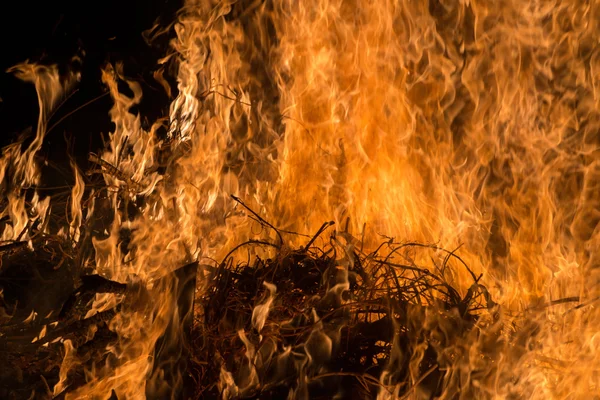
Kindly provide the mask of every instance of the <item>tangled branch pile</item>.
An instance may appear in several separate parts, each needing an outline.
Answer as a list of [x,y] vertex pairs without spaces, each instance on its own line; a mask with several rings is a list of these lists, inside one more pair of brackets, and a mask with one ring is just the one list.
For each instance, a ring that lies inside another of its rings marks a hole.
[[[419,399],[482,393],[473,382],[486,379],[475,375],[477,363],[485,362],[484,375],[494,376],[494,366],[506,341],[517,342],[505,334],[499,308],[480,281],[458,255],[435,246],[412,242],[397,243],[390,239],[368,254],[362,251],[362,242],[345,231],[328,230],[333,223],[326,223],[302,248],[291,248],[285,245],[280,233],[278,243],[251,240],[232,249],[223,262],[214,266],[200,265],[204,276],[199,279],[200,295],[195,301],[193,332],[189,337],[169,340],[183,340],[189,347],[189,361],[180,365],[194,381],[190,392],[194,398],[340,398],[344,399],[401,398],[414,393]],[[114,346],[118,339],[108,324],[121,307],[140,307],[150,302],[152,294],[138,284],[113,282],[101,277],[73,271],[84,250],[69,243],[69,239],[40,235],[32,252],[26,244],[11,244],[1,248],[3,265],[0,271],[4,291],[13,299],[33,291],[9,286],[32,271],[41,275],[34,292],[39,295],[41,287],[55,287],[54,303],[22,301],[49,315],[34,322],[16,323],[23,315],[1,325],[0,348],[4,349],[2,358],[15,367],[0,374],[1,385],[14,398],[26,398],[32,390],[54,399],[50,388],[56,384],[63,356],[62,341],[69,339],[83,363],[68,374],[63,395],[86,382],[86,370],[107,362],[106,346]],[[113,293],[122,299],[117,307],[85,318],[94,297],[102,293]],[[197,262],[183,267],[182,283],[194,274],[191,288],[183,289],[177,298],[193,298]],[[460,268],[473,280],[468,290],[459,291],[456,274]],[[258,247],[269,249],[271,257],[258,256],[238,263],[243,250],[252,255]],[[432,263],[426,269],[416,261],[430,258]],[[263,225],[272,226],[248,209]],[[191,310],[191,303],[181,308]],[[22,389],[14,390],[16,381]]]
[[[480,327],[484,320],[493,322],[498,306],[492,301],[487,290],[457,255],[439,248],[415,243],[384,242],[374,253],[364,254],[357,246],[358,242],[345,232],[334,232],[323,248],[313,247],[314,237],[305,248],[291,249],[262,242],[249,242],[239,247],[249,251],[256,246],[276,247],[274,257],[235,264],[231,257],[211,272],[213,280],[200,301],[201,311],[195,324],[193,370],[197,385],[197,398],[213,397],[232,398],[327,398],[362,399],[376,396],[401,398],[413,392],[429,398],[443,393],[451,398],[466,383],[456,366],[469,361],[469,344],[473,335],[481,336]],[[473,276],[473,284],[463,297],[449,282],[452,268],[457,263]],[[430,271],[414,264],[415,255],[431,251],[442,258]],[[490,345],[501,339],[499,326],[489,338]],[[481,357],[491,358],[495,346],[491,345]]]

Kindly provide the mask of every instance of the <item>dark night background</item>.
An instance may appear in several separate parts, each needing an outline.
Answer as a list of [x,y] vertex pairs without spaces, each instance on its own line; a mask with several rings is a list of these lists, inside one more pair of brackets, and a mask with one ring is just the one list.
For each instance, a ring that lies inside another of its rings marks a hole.
[[[83,75],[77,91],[55,113],[47,126],[51,126],[69,113],[106,92],[100,78],[100,68],[107,63],[124,62],[126,77],[137,81],[142,85],[144,98],[139,108],[141,115],[152,119],[167,114],[169,100],[160,85],[152,78],[152,74],[157,68],[157,60],[168,52],[169,33],[160,37],[150,45],[145,42],[142,32],[151,28],[158,22],[162,26],[167,26],[175,20],[177,11],[181,8],[182,0],[138,0],[90,2],[86,1],[37,1],[31,2],[12,2],[13,10],[2,12],[0,34],[2,56],[0,60],[0,144],[3,146],[15,140],[18,134],[30,127],[35,131],[38,112],[37,101],[33,85],[20,81],[5,71],[10,67],[27,59],[44,64],[57,64],[64,68],[79,68]],[[106,134],[112,129],[108,112],[112,104],[109,96],[104,96],[89,105],[67,117],[48,133],[40,156],[51,162],[66,159],[67,137],[71,146],[70,152],[85,169],[88,151],[97,151],[101,146],[100,134]],[[85,53],[82,66],[73,66],[70,61],[74,55],[81,54],[82,49]]]
[[[23,148],[29,144],[34,135],[39,111],[34,85],[19,80],[7,69],[26,60],[45,65],[57,64],[63,73],[72,68],[81,72],[81,79],[75,91],[54,113],[48,123],[49,130],[37,160],[42,169],[41,186],[36,188],[42,198],[49,194],[52,198],[53,216],[59,220],[75,180],[68,158],[73,157],[81,170],[88,171],[91,166],[87,159],[90,151],[99,152],[103,147],[102,137],[113,129],[108,113],[113,104],[101,80],[101,68],[109,63],[123,62],[125,78],[141,83],[144,98],[136,111],[149,123],[167,114],[170,100],[162,87],[153,77],[153,72],[158,69],[157,60],[168,53],[172,29],[148,45],[142,33],[157,24],[166,27],[173,23],[183,0],[136,0],[91,2],[87,1],[12,1],[9,9],[4,3],[0,15],[0,148],[24,136]],[[21,321],[34,309],[42,316],[59,310],[75,287],[75,275],[82,273],[81,265],[62,265],[54,258],[46,256],[43,247],[40,251],[19,253],[11,259],[6,253],[2,255],[0,273],[0,311],[13,310],[15,320]],[[39,376],[28,376],[29,371],[37,371],[36,366],[6,368],[8,353],[0,344],[0,399],[10,398],[9,393],[27,398],[35,386],[38,394],[44,392]],[[57,368],[44,371],[51,387],[57,382]],[[45,320],[41,317],[27,329],[38,332]],[[97,176],[84,176],[87,188],[92,179],[102,179]],[[82,55],[82,62],[74,65],[72,60],[75,55]],[[31,190],[22,192],[29,196],[33,194]]]

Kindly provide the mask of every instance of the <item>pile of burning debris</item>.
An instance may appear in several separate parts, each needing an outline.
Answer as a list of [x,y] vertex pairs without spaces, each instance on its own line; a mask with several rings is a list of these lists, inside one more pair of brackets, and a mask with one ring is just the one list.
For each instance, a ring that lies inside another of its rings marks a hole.
[[[0,371],[0,395],[4,398],[60,398],[86,382],[86,371],[112,364],[106,346],[118,346],[118,338],[111,328],[111,321],[122,309],[142,308],[153,298],[153,290],[178,290],[180,316],[173,323],[183,325],[183,337],[169,337],[169,328],[155,350],[155,368],[171,362],[171,380],[180,398],[375,398],[396,398],[414,394],[421,398],[455,395],[469,385],[456,372],[460,364],[473,362],[467,346],[469,338],[484,335],[481,326],[492,324],[500,311],[478,279],[456,253],[420,243],[395,243],[391,238],[369,254],[363,253],[361,242],[345,231],[336,230],[328,222],[300,248],[287,247],[278,230],[276,243],[253,239],[234,248],[222,262],[209,265],[193,262],[172,273],[179,284],[176,289],[155,282],[150,289],[138,282],[119,283],[76,269],[83,249],[64,240],[40,236],[34,252],[28,245],[3,245],[0,274],[5,300],[5,318],[0,326],[1,364],[11,366]],[[462,268],[472,275],[473,284],[463,296],[450,283],[454,268]],[[498,341],[504,340],[499,327],[485,332],[491,345],[475,356],[493,360]],[[68,377],[58,376],[68,339],[71,352],[77,355],[78,367],[69,369]],[[114,307],[95,313],[89,311],[95,297],[108,293],[117,297]],[[430,252],[440,259],[428,269],[416,265],[417,253]],[[240,262],[240,253],[252,254],[257,247],[269,249],[270,258],[257,257]],[[27,293],[42,294],[42,299],[20,299]],[[248,208],[256,220],[270,228],[274,228]],[[61,391],[51,389],[62,378]]]
[[[456,361],[468,357],[458,345],[475,332],[482,309],[489,317],[498,312],[497,306],[475,276],[471,287],[463,297],[447,281],[445,273],[450,264],[462,261],[455,254],[422,244],[385,242],[374,252],[365,255],[356,245],[357,241],[345,232],[333,232],[323,248],[312,246],[315,237],[299,250],[276,246],[275,258],[234,264],[233,257],[213,271],[214,280],[201,300],[202,312],[195,327],[193,368],[201,394],[229,398],[284,398],[291,394],[293,398],[374,398],[377,394],[397,398],[414,392],[426,398],[450,393],[456,382],[447,373]],[[441,264],[433,270],[423,269],[408,261],[416,252],[430,250],[446,254]],[[243,246],[263,246],[268,244],[251,242]],[[317,234],[322,234],[328,224]]]
[[[45,36],[72,37],[78,50],[56,64],[44,54],[7,69],[16,79],[35,87],[38,120],[9,145],[0,149],[0,399],[251,399],[359,399],[600,398],[600,254],[600,152],[598,83],[600,52],[599,8],[582,0],[546,2],[344,1],[185,0],[176,18],[130,36],[118,33],[149,9],[149,2],[131,2],[131,18],[123,17],[123,4],[103,5],[95,26],[68,10]],[[69,19],[95,37],[96,26],[110,27],[105,38],[90,46],[80,34],[66,35],[61,21]],[[28,31],[21,20],[6,12],[15,22],[14,32]],[[156,0],[163,14],[178,5]],[[17,101],[5,114],[9,121],[21,106]],[[141,62],[130,62],[139,43]],[[6,39],[19,45],[11,31]]]

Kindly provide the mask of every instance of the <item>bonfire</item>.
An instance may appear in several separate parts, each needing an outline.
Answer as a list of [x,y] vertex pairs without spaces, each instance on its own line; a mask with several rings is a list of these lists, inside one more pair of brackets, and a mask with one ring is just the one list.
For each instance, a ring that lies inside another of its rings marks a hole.
[[[13,135],[0,155],[0,398],[13,399],[580,399],[600,398],[598,253],[599,233],[598,47],[597,6],[580,1],[530,2],[261,1],[187,0],[173,21],[160,21],[142,34],[150,46],[160,42],[165,53],[148,69],[165,103],[155,115],[144,115],[147,84],[127,74],[127,62],[111,60],[100,69],[104,94],[64,112],[87,69],[85,48],[73,54],[67,64],[25,60],[6,71],[36,89],[40,116],[32,129]],[[98,99],[111,100],[110,129],[82,154],[70,150],[58,163],[43,152],[51,134]],[[68,187],[53,186],[59,174]]]

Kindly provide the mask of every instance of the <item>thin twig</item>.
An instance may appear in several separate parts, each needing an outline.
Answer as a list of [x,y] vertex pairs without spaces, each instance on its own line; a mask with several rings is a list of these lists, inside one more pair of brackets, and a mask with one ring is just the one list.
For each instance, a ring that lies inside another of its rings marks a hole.
[[279,247],[283,245],[283,239],[281,234],[278,229],[268,222],[246,205],[241,199],[236,196],[232,194],[231,193],[231,198],[235,201],[241,205],[252,214],[263,224],[269,227],[275,231],[278,236],[280,244],[280,246]]
[[304,250],[307,250],[321,234],[323,232],[329,227],[335,224],[335,222],[334,221],[330,221],[322,224],[322,225],[317,232],[311,239],[304,247]]
[[227,254],[223,259],[220,265],[224,265],[226,261],[235,251],[244,246],[250,244],[263,245],[275,247],[275,248],[279,249],[279,246],[269,242],[257,240],[249,240],[247,241],[242,243],[236,246],[229,252]]
[[92,103],[110,94],[108,93],[110,92],[106,92],[88,101],[82,105],[76,108],[62,117],[57,121],[49,128],[46,131],[46,135],[50,132],[63,121],[78,111],[86,107]]

